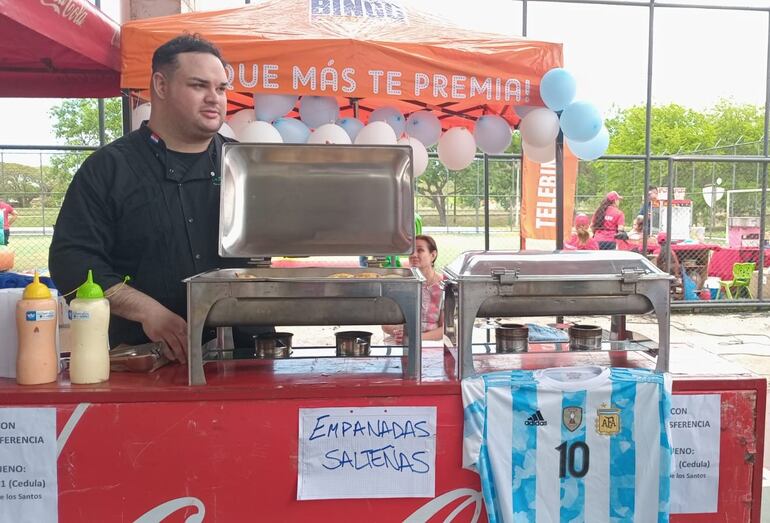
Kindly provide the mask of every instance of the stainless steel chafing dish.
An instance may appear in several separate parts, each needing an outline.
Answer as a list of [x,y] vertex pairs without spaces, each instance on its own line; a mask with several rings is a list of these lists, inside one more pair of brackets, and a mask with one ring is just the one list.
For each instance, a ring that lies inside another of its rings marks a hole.
[[445,286],[445,333],[452,346],[458,349],[458,374],[463,377],[474,375],[472,332],[476,318],[558,315],[610,315],[612,319],[612,341],[607,350],[646,350],[647,346],[637,348],[622,343],[628,338],[625,329],[625,314],[655,313],[659,328],[657,369],[665,372],[668,368],[670,306],[669,293],[671,276],[661,271],[640,254],[621,251],[559,251],[551,252],[523,251],[517,252],[471,251],[463,254],[444,269],[447,279]]
[[[412,160],[410,147],[390,146],[283,145],[225,143],[222,156],[222,186],[220,203],[219,250],[222,257],[390,255],[411,253],[414,246],[414,221]],[[192,385],[206,384],[203,365],[213,354],[202,351],[201,338],[204,327],[255,325],[360,325],[405,323],[407,340],[405,371],[409,377],[419,378],[421,372],[420,347],[420,309],[422,276],[417,269],[309,268],[254,268],[213,270],[187,279],[188,315],[189,381]],[[352,278],[333,278],[337,273],[348,273]]]

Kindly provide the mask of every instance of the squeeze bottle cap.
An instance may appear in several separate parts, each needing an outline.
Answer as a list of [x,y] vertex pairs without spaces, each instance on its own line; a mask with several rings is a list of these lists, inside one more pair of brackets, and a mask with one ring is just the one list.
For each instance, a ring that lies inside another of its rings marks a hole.
[[48,287],[44,284],[40,282],[38,274],[36,270],[34,273],[33,282],[26,286],[23,295],[23,299],[51,299],[51,293]]
[[104,294],[102,288],[97,284],[93,282],[92,270],[88,269],[87,281],[80,285],[76,294],[76,298],[81,299],[100,299],[104,298]]

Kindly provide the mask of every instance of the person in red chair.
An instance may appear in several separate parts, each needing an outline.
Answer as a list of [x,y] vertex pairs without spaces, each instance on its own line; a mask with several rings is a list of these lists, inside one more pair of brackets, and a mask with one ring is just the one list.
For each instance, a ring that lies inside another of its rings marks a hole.
[[[678,257],[675,252],[671,249],[665,232],[660,232],[657,236],[657,242],[660,248],[658,254],[655,259],[655,263],[658,268],[665,272],[667,272],[676,278],[681,283],[681,267]],[[670,264],[667,258],[667,254],[670,250]]]
[[590,219],[586,214],[580,213],[576,215],[574,223],[575,228],[575,232],[566,244],[566,249],[587,250],[599,250],[600,248],[598,243],[595,239],[591,237],[590,227]]

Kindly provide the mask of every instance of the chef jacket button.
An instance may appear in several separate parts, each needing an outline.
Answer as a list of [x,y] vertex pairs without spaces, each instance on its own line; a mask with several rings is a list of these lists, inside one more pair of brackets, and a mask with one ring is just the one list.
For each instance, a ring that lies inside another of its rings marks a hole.
[[200,259],[201,255],[200,257],[200,254],[195,254],[195,259]]
[[210,174],[211,177],[214,177],[215,176],[215,172],[213,171],[211,171]]
[[188,218],[188,222],[191,223],[193,223],[194,219],[191,217],[192,218]]

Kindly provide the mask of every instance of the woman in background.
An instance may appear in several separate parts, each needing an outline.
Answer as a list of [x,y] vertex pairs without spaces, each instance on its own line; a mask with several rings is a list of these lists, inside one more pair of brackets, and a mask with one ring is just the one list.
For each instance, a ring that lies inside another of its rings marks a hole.
[[594,232],[594,238],[598,243],[600,250],[612,250],[616,249],[616,236],[623,232],[624,220],[624,213],[618,208],[618,204],[621,197],[616,191],[611,191],[606,196],[593,216],[592,224],[592,228]]
[[599,250],[599,246],[596,240],[592,238],[589,226],[590,221],[587,215],[583,213],[580,213],[576,215],[574,222],[575,232],[567,243],[567,246],[579,250]]
[[[409,258],[410,267],[418,268],[425,278],[422,287],[421,322],[421,340],[442,340],[444,320],[443,315],[443,275],[435,271],[434,266],[438,254],[436,242],[431,236],[423,235],[417,235],[415,243],[415,250]],[[403,343],[404,325],[383,325],[383,331],[394,338],[397,343]]]

